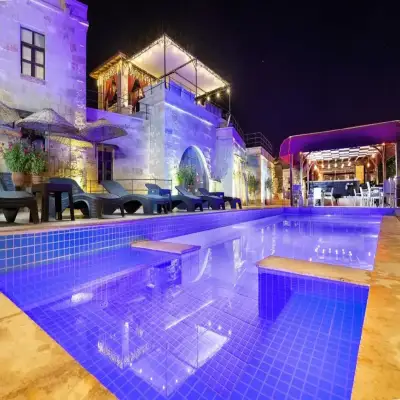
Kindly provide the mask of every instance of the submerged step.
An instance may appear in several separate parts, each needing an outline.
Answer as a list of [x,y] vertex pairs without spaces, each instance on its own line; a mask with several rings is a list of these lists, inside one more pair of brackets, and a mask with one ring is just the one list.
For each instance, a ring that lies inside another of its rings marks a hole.
[[175,243],[159,241],[145,240],[140,241],[132,242],[130,247],[141,249],[152,250],[182,255],[190,253],[198,250],[202,247],[195,245],[191,245],[179,243]]

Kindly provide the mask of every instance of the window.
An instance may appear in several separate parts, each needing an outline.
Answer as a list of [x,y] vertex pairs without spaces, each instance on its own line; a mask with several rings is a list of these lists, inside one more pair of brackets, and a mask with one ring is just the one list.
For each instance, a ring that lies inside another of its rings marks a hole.
[[37,33],[25,28],[21,28],[21,74],[38,78],[44,80],[45,78],[45,36],[41,34]]

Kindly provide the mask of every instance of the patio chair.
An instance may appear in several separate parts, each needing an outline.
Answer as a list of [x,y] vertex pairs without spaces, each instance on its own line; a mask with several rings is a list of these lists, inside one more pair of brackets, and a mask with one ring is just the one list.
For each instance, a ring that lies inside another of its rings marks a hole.
[[357,193],[356,189],[353,189],[354,193],[354,206],[357,206],[357,199],[360,199],[359,205],[362,206],[363,204],[362,205],[363,201],[363,197],[362,190],[360,187],[360,191],[361,192]]
[[325,200],[330,200],[331,204],[331,206],[334,206],[334,203],[333,203],[335,199],[334,198],[333,196],[334,190],[333,186],[329,192],[327,190],[324,194],[323,198],[323,202],[325,202]]
[[[73,203],[74,209],[79,209],[85,217],[94,218],[101,218],[105,215],[112,215],[116,209],[120,209],[122,218],[124,215],[124,208],[122,200],[118,196],[107,194],[94,194],[85,192],[74,179],[68,178],[58,178],[54,177],[49,179],[50,183],[69,184],[72,186],[73,196]],[[64,193],[62,195],[62,213],[69,205],[68,194]],[[55,202],[53,199],[50,204],[50,215],[55,216]]]
[[158,194],[168,199],[170,206],[171,211],[177,207],[184,207],[188,211],[194,212],[198,208],[203,212],[203,202],[201,198],[190,193],[186,191],[189,195],[185,195],[181,193],[177,195],[171,195],[171,191],[168,189],[163,189],[156,184],[146,183],[145,185],[148,189],[148,194]]
[[322,206],[324,206],[323,202],[322,189],[320,188],[313,188],[312,195],[312,202],[313,206],[317,206],[317,204],[320,204]]
[[167,215],[168,211],[169,200],[159,195],[149,195],[131,194],[118,182],[111,180],[106,180],[101,182],[104,188],[110,193],[117,196],[122,200],[125,211],[129,214],[135,213],[139,208],[143,206],[143,210],[144,214],[153,214],[154,207],[157,207],[157,211],[159,214],[163,210]]
[[180,185],[181,186],[176,186],[176,188],[181,195],[190,198],[196,199],[200,199],[201,202],[202,200],[203,206],[206,202],[208,205],[208,207],[210,207],[214,210],[225,209],[225,203],[223,199],[217,196],[207,196],[203,195],[199,196],[196,196],[191,193],[182,186]]
[[[20,208],[28,207],[30,213],[30,219],[33,223],[38,224],[39,222],[38,209],[36,199],[32,194],[22,191],[8,190],[9,185],[5,184],[3,176],[0,182],[0,209],[2,209],[4,215],[7,223],[11,223],[15,222],[16,217]],[[11,174],[10,176],[10,182],[11,180]]]
[[375,205],[379,206],[383,206],[383,188],[379,187],[371,187],[370,183],[368,182],[367,181],[367,186],[369,201],[369,206],[375,206]]
[[242,206],[241,199],[228,196],[225,196],[223,192],[210,192],[205,188],[199,188],[198,190],[201,194],[203,196],[215,196],[223,199],[224,203],[228,202],[230,205],[231,209],[236,209],[238,205],[238,207],[242,210]]

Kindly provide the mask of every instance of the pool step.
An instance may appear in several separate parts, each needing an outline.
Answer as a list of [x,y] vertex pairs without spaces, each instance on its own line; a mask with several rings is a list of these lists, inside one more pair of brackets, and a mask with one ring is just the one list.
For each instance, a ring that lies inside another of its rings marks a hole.
[[161,241],[143,240],[131,242],[131,247],[139,249],[151,250],[181,255],[190,253],[198,250],[201,248],[200,246],[177,243],[167,242]]

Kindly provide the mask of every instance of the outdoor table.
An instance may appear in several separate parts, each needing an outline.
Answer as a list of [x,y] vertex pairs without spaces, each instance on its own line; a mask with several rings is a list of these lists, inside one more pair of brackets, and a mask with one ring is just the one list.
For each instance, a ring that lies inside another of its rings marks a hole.
[[40,192],[42,197],[41,216],[41,222],[49,222],[49,206],[50,196],[53,194],[55,198],[55,204],[56,216],[57,220],[62,220],[62,193],[68,193],[70,214],[71,220],[73,221],[75,220],[73,202],[72,185],[68,184],[46,183],[40,183],[32,186],[32,194],[35,195]]

